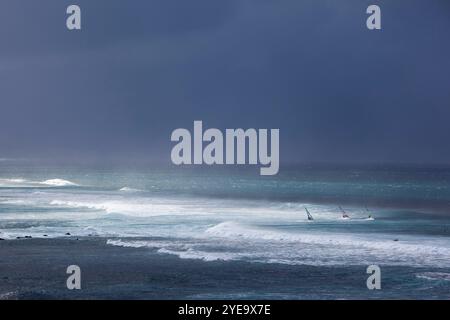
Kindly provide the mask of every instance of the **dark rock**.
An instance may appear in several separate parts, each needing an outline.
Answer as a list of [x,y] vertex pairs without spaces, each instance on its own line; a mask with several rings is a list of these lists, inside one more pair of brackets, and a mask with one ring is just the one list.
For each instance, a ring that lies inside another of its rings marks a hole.
[[33,237],[31,236],[26,236],[23,238],[30,239]]
[[0,238],[0,241],[4,241],[6,239]]
[[71,234],[70,233],[66,233],[65,235],[70,236]]

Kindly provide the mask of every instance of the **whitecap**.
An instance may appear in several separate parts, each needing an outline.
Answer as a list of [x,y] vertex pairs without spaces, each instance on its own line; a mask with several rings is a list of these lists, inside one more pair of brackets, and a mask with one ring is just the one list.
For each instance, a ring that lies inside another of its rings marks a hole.
[[6,179],[0,179],[0,187],[15,188],[24,188],[22,187],[29,188],[27,187],[37,188],[45,186],[46,187],[61,187],[76,186],[80,186],[73,182],[67,180],[61,179],[55,178],[57,179],[50,179],[42,181],[37,181],[20,178],[8,178]]
[[18,293],[15,291],[10,292],[0,293],[0,300],[11,300],[11,299],[13,300],[17,298]]
[[61,179],[49,179],[38,183],[45,185],[60,187],[67,186],[79,186],[79,185],[73,182],[67,180]]
[[134,188],[128,187],[124,187],[120,189],[119,190],[119,191],[126,192],[141,192],[142,190]]
[[416,273],[416,277],[422,279],[436,281],[450,281],[450,273],[438,272],[426,272],[417,274]]
[[197,250],[190,248],[184,251],[170,250],[171,249],[162,248],[158,250],[158,253],[173,255],[175,255],[182,259],[194,259],[206,261],[226,261],[233,260],[237,259],[236,255],[232,253],[224,252],[208,252]]

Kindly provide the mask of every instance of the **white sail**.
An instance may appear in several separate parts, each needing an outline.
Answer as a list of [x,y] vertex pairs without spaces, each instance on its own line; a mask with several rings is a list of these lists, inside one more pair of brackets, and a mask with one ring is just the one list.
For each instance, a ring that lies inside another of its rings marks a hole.
[[308,220],[312,221],[313,220],[314,220],[312,216],[306,207],[305,208],[307,214]]

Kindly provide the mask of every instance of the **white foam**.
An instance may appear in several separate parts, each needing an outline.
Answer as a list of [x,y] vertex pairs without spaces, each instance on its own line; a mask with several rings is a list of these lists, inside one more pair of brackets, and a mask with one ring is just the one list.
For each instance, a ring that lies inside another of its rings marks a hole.
[[91,205],[88,203],[81,202],[77,201],[57,200],[52,200],[51,202],[50,200],[50,205],[65,207],[74,208],[84,208],[99,209],[103,209],[94,205]]
[[[232,200],[189,198],[157,197],[142,196],[139,192],[125,191],[121,194],[97,192],[93,194],[83,191],[69,193],[56,191],[51,188],[40,192],[34,192],[32,197],[25,196],[30,206],[53,206],[63,208],[97,211],[112,214],[119,214],[136,217],[171,216],[179,215],[188,216],[212,216],[228,218],[253,221],[263,220],[276,222],[280,219],[287,221],[300,223],[308,221],[302,207],[291,205],[287,206],[276,202],[267,202],[244,200]],[[324,206],[317,206],[314,211],[315,223],[325,220],[332,221],[337,219],[335,212],[330,211]],[[22,193],[20,197],[25,197]]]
[[52,200],[49,204],[57,206],[63,206],[71,208],[82,208],[101,211],[111,214],[113,213],[137,217],[161,216],[168,215],[183,215],[185,212],[183,204],[171,203],[161,203],[157,202],[153,203],[150,201],[142,201],[136,200],[134,203],[133,200],[127,200],[123,201],[119,200],[99,201],[100,202],[82,201]]
[[17,183],[24,183],[28,181],[24,179],[23,179],[1,179],[6,182]]
[[297,233],[248,226],[233,222],[224,222],[210,228],[204,232],[209,235],[220,238],[232,239],[234,240],[239,239],[253,241],[266,241],[272,244],[279,242],[285,250],[287,245],[291,246],[291,253],[295,254],[295,250],[302,250],[302,247],[311,246],[316,249],[318,254],[341,255],[344,257],[359,255],[363,258],[368,258],[372,257],[377,259],[381,258],[386,262],[404,264],[427,265],[437,266],[438,265],[446,265],[445,261],[450,261],[450,248],[448,245],[448,241],[444,239],[440,240],[434,238],[422,237],[421,239],[403,236],[401,241],[395,241],[388,239],[388,235],[377,235],[328,233],[324,232],[320,233]]
[[[135,248],[142,248],[142,247],[158,249],[162,247],[172,246],[175,244],[171,241],[165,240],[125,240],[125,241],[121,239],[108,239],[106,243],[110,245],[117,246]],[[181,244],[180,248],[186,248],[188,247],[183,244]]]
[[215,261],[220,260],[224,261],[237,259],[236,254],[228,252],[208,252],[195,249],[191,246],[196,246],[195,242],[177,242],[165,240],[126,240],[126,241],[119,239],[107,239],[107,245],[119,246],[127,248],[141,248],[143,247],[157,249],[157,253],[175,255],[183,259],[197,259],[205,261]]
[[237,222],[227,221],[206,229],[205,233],[219,237],[235,238],[258,239],[302,243],[324,244],[338,246],[363,246],[376,249],[395,249],[399,248],[413,252],[422,247],[433,252],[439,252],[443,254],[450,254],[450,249],[446,246],[436,246],[421,244],[418,248],[419,241],[413,244],[411,242],[395,241],[377,238],[373,235],[373,241],[365,235],[361,234],[320,233],[316,234],[311,233],[303,234],[284,231],[283,232],[266,228],[262,228],[244,225]]
[[13,291],[11,292],[0,293],[0,300],[5,300],[16,299],[18,294],[17,292]]
[[417,274],[416,273],[416,277],[422,279],[430,280],[435,281],[450,281],[450,273],[438,272],[426,272]]
[[18,179],[20,178],[14,179],[2,179],[4,178],[0,179],[0,187],[17,187],[27,183],[27,180],[23,179]]
[[[314,222],[308,223],[303,204],[250,200],[150,196],[146,193],[123,192],[99,190],[92,191],[80,188],[63,189],[56,186],[71,186],[72,181],[52,179],[34,184],[40,188],[38,193],[14,189],[2,191],[0,221],[19,221],[32,220],[35,227],[29,228],[23,224],[15,230],[8,229],[9,238],[29,234],[38,237],[47,234],[51,237],[64,236],[66,231],[76,236],[87,235],[128,238],[124,240],[110,239],[108,245],[152,248],[163,254],[172,254],[184,259],[217,260],[246,260],[271,263],[321,265],[336,265],[355,264],[359,265],[382,264],[424,266],[446,266],[450,260],[450,246],[447,238],[381,234],[351,234],[353,223],[365,223],[367,212],[348,212],[354,218],[345,223],[340,220],[340,214],[334,206],[307,205],[315,218]],[[349,227],[341,233],[327,231],[329,224]],[[33,181],[22,179],[9,179],[8,184],[25,185]],[[150,240],[134,240],[133,237],[151,237]],[[315,227],[325,220],[324,229]],[[154,238],[165,238],[156,242]]]
[[6,240],[10,240],[14,238],[9,234],[2,231],[0,231],[0,238]]
[[73,182],[67,180],[61,179],[55,178],[57,179],[50,179],[42,181],[26,180],[28,179],[16,178],[11,179],[0,179],[0,187],[16,188],[19,187],[39,187],[43,186],[50,187],[59,187],[76,186],[80,186]]
[[24,200],[18,199],[12,199],[10,200],[1,200],[0,203],[4,204],[15,205],[20,205],[28,203]]
[[144,247],[148,247],[148,246],[145,242],[135,241],[128,242],[120,240],[116,240],[108,239],[107,242],[108,245],[119,246],[124,247],[137,248]]
[[128,187],[124,187],[120,189],[119,190],[119,191],[126,192],[141,192],[142,190],[134,188]]
[[206,261],[224,261],[235,260],[237,259],[236,255],[232,253],[220,252],[209,252],[201,251],[190,248],[184,251],[180,251],[172,250],[164,248],[158,249],[158,253],[166,254],[175,255],[182,259],[194,259]]
[[79,185],[75,183],[67,180],[61,179],[49,179],[38,183],[45,185],[61,187],[66,186],[77,186]]
[[[125,197],[117,197],[103,196],[99,194],[95,196],[85,196],[73,197],[66,199],[53,199],[48,202],[53,206],[94,210],[101,211],[111,214],[120,214],[133,217],[175,216],[202,216],[206,215],[215,216],[219,216],[223,215],[228,216],[257,217],[266,216],[274,218],[272,214],[247,206],[240,208],[233,207],[230,202],[210,200],[193,199],[155,198],[140,197],[132,195]],[[262,212],[259,216],[256,214]],[[252,216],[252,210],[254,211]]]

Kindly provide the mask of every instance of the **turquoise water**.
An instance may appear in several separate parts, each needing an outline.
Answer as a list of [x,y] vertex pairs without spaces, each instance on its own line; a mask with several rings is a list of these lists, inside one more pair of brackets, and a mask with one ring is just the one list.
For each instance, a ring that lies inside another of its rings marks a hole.
[[[45,166],[5,162],[0,164],[0,237],[13,242],[18,237],[59,238],[67,235],[99,237],[106,238],[108,245],[126,247],[145,247],[156,254],[175,256],[186,262],[197,260],[206,263],[250,263],[263,265],[266,271],[288,268],[314,274],[325,269],[330,278],[323,277],[313,283],[304,280],[300,296],[298,283],[291,287],[286,279],[268,289],[261,288],[243,297],[288,298],[342,298],[342,287],[346,285],[351,297],[365,297],[369,294],[364,281],[344,283],[335,279],[349,273],[362,272],[361,279],[367,276],[364,272],[367,265],[376,264],[382,268],[385,288],[376,294],[377,297],[450,298],[450,170],[445,168],[340,168],[303,166],[284,168],[276,177],[260,177],[255,170],[229,169],[225,170],[176,168],[154,169],[149,168]],[[312,213],[314,221],[307,221],[305,206]],[[242,268],[242,281],[253,278]],[[339,206],[343,208],[351,219],[343,219]],[[213,297],[229,297],[216,292]],[[370,214],[375,220],[367,219]]]

